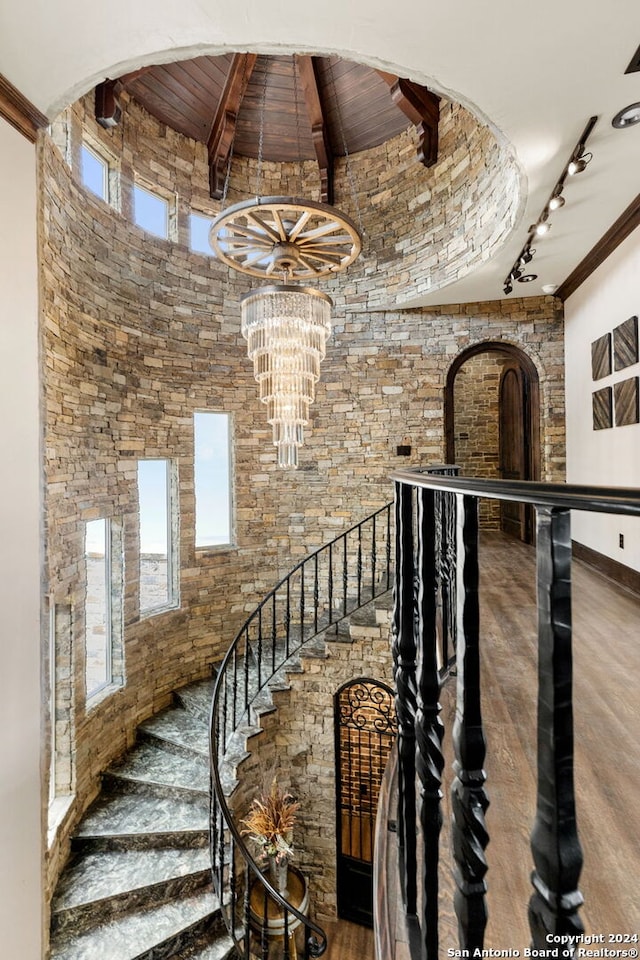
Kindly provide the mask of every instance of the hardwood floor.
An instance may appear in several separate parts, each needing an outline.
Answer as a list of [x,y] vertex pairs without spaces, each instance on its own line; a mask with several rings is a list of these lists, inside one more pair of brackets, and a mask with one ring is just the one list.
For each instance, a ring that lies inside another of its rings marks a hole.
[[[578,829],[585,857],[580,885],[585,901],[581,914],[587,934],[640,934],[640,690],[640,598],[610,582],[584,564],[575,561],[573,578],[574,698],[575,775]],[[532,865],[529,838],[535,812],[537,652],[535,550],[501,535],[484,533],[481,538],[481,643],[484,729],[487,741],[486,786],[490,801],[486,819],[491,840],[487,849],[489,918],[484,948],[524,951],[530,944],[527,916]],[[455,703],[454,679],[442,691],[442,716],[445,726],[443,792],[444,823],[441,842],[440,957],[459,946],[451,898],[452,884],[448,826],[452,755],[451,734]],[[396,960],[409,957],[403,922],[395,920]]]

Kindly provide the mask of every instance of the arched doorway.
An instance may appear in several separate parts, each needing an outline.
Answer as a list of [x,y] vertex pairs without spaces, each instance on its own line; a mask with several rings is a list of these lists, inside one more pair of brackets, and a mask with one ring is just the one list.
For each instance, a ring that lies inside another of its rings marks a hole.
[[393,691],[385,684],[372,679],[358,678],[343,685],[334,696],[336,760],[337,907],[339,917],[367,926],[373,926],[373,858],[376,810],[383,774],[395,739],[397,728]]
[[[500,341],[484,341],[464,350],[452,363],[447,376],[445,399],[446,456],[449,463],[457,463],[465,475],[511,479],[536,480],[540,478],[540,436],[539,383],[537,371],[531,359],[518,346]],[[533,541],[535,534],[532,510],[514,502],[482,501],[480,518],[483,527],[496,529],[529,543]]]

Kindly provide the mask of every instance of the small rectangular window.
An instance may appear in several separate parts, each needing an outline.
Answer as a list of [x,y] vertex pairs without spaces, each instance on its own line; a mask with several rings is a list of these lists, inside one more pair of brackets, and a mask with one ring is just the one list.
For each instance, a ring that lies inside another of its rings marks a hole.
[[175,522],[173,504],[174,504],[171,462],[165,459],[139,460],[138,467],[140,590],[140,615],[174,606],[177,592],[174,582],[174,570],[173,555],[175,539],[173,534]]
[[194,415],[194,471],[195,493],[195,540],[197,549],[230,544],[231,540],[231,510],[229,414],[196,411]]
[[111,605],[110,562],[110,524],[106,518],[86,522],[85,543],[86,584],[85,613],[86,694],[88,698],[112,682],[111,650]]
[[209,233],[213,218],[200,214],[190,213],[190,249],[195,252],[202,253],[210,256],[214,254],[209,241]]
[[104,201],[108,201],[108,163],[87,145],[83,143],[81,146],[81,180],[84,186]]
[[169,205],[167,200],[138,184],[134,184],[133,192],[134,204],[134,220],[137,225],[157,236],[167,240],[169,233]]

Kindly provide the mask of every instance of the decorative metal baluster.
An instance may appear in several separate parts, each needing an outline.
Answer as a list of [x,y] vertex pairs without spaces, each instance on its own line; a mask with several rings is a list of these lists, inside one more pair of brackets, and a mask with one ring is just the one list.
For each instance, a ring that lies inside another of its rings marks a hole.
[[441,800],[441,777],[444,761],[442,751],[443,725],[440,719],[437,618],[438,556],[440,541],[438,535],[436,495],[433,490],[421,489],[418,494],[418,561],[419,581],[417,635],[417,708],[415,725],[416,735],[416,767],[420,785],[420,816],[423,838],[423,886],[421,936],[425,949],[424,957],[436,960],[438,953],[438,880],[439,840],[442,823]]
[[452,799],[453,847],[457,888],[454,899],[461,948],[472,950],[483,947],[487,915],[485,897],[487,864],[484,852],[489,839],[485,824],[485,812],[489,803],[484,787],[486,777],[483,767],[486,749],[481,716],[479,642],[478,499],[464,495],[457,495],[458,618],[457,635],[457,702],[453,736],[455,756],[454,765],[455,778],[451,790]]
[[377,556],[376,551],[377,551],[376,528],[376,515],[374,513],[372,523],[372,534],[371,557],[371,595],[373,599],[376,595],[376,574]]
[[258,613],[257,653],[257,691],[262,690],[262,672],[263,650],[263,637],[262,614],[262,607],[260,607]]
[[284,940],[283,949],[284,947],[283,960],[290,960],[291,956],[289,925],[289,911],[285,909],[284,914],[284,928],[283,932]]
[[329,609],[330,624],[333,622],[334,609],[333,588],[334,583],[333,570],[333,545],[332,542],[329,546],[328,577],[328,587]]
[[386,545],[386,587],[388,591],[391,587],[391,510],[389,506],[387,509],[387,522]]
[[398,725],[398,836],[401,890],[406,913],[415,916],[417,908],[415,743],[416,689],[415,683],[416,651],[414,628],[414,569],[412,489],[407,485],[396,483],[395,501],[396,523],[396,571],[394,589],[394,610],[392,626],[393,642],[392,646]]
[[290,578],[287,578],[286,585],[286,599],[285,622],[285,636],[286,658],[288,658],[290,654],[291,617],[291,601],[290,582]]
[[578,935],[584,930],[578,911],[583,901],[578,885],[583,859],[577,831],[573,774],[572,641],[571,610],[571,548],[570,515],[568,510],[537,506],[538,634],[538,765],[537,808],[531,840],[535,869],[532,875],[534,891],[528,908],[533,947],[544,948],[549,944],[548,935]]
[[271,636],[272,653],[271,668],[272,677],[276,670],[276,649],[277,627],[277,613],[276,609],[277,601],[277,594],[274,592],[272,596],[272,613]]
[[303,564],[300,572],[301,576],[300,587],[300,604],[299,608],[300,614],[300,644],[304,643],[304,630],[305,608],[305,565]]
[[343,569],[342,573],[343,579],[343,616],[346,616],[347,612],[348,579],[347,552],[347,539],[346,534],[343,537]]
[[319,585],[318,562],[318,556],[317,552],[314,556],[314,585],[313,589],[314,605],[314,633],[318,633],[318,619],[319,597]]
[[225,672],[223,679],[222,727],[222,742],[226,748],[227,738],[228,708],[228,672]]
[[362,525],[358,524],[358,529],[357,569],[357,601],[358,607],[361,605],[362,599]]
[[250,960],[251,954],[251,946],[250,942],[251,934],[251,905],[250,901],[251,887],[251,873],[249,865],[247,861],[245,872],[244,910],[244,960]]
[[262,960],[268,960],[269,952],[268,929],[268,911],[269,897],[265,887],[262,888],[263,900],[263,913],[261,925],[261,950]]
[[244,634],[244,709],[245,715],[248,711],[249,701],[249,690],[250,668],[249,658],[250,650],[248,629],[248,625]]
[[238,685],[238,659],[237,646],[234,646],[233,653],[233,729],[235,730],[237,726],[237,707]]

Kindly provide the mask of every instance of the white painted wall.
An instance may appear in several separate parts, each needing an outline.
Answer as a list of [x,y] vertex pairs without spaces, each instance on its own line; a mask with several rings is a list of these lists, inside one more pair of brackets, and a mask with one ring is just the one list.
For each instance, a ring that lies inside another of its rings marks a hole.
[[[640,488],[640,424],[593,431],[591,392],[632,376],[640,376],[640,362],[594,382],[591,377],[591,343],[635,314],[640,317],[640,229],[636,229],[566,302],[565,311],[567,454],[567,478],[568,482]],[[573,539],[636,570],[640,570],[640,519],[588,514],[573,517]],[[625,547],[621,550],[618,544],[620,532],[624,535]]]
[[0,118],[0,452],[2,467],[0,474],[0,676],[3,682],[0,697],[0,920],[3,956],[32,960],[41,958],[41,913],[40,696],[40,448],[38,364],[38,290],[36,234],[36,158],[33,146]]

